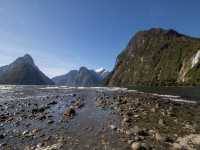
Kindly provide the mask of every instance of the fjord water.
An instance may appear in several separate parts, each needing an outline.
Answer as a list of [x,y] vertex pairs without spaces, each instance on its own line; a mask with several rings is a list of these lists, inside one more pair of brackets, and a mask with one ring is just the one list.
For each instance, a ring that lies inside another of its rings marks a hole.
[[180,97],[185,99],[190,100],[200,101],[200,86],[196,87],[180,86],[165,86],[167,87],[161,86],[156,86],[158,87],[154,86],[132,86],[128,88],[132,90],[137,90],[143,92],[153,93],[165,95],[169,95],[180,96]]

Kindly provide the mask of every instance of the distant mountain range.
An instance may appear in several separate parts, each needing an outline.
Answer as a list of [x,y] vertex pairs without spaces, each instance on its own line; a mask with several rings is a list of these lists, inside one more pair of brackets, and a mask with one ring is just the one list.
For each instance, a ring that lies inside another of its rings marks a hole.
[[181,34],[172,29],[168,30],[163,29],[159,28],[151,28],[153,29],[138,32],[133,38],[131,38],[126,48],[121,53],[117,58],[115,67],[111,73],[106,80],[106,85],[113,86],[121,86],[144,85],[200,85],[200,39]]
[[103,83],[108,86],[124,86],[147,85],[153,86],[184,85],[200,85],[200,39],[181,34],[176,31],[171,29],[169,30],[158,28],[152,28],[152,29],[141,31],[131,38],[126,48],[118,55],[114,69],[111,73],[102,68],[96,70],[92,70],[82,67],[78,70],[73,70],[64,75],[58,76],[50,79],[43,73],[39,69],[34,63],[33,59],[30,55],[26,55],[17,59],[12,63],[6,66],[0,67],[0,84],[13,84],[17,85],[21,84],[28,85],[50,85],[54,84],[72,86],[101,86]]
[[37,66],[35,64],[33,58],[29,55],[27,54],[22,57],[17,58],[14,62],[8,65],[1,67],[0,68],[0,84],[19,85],[52,85],[57,84],[57,85],[78,86],[98,86],[102,85],[102,82],[105,77],[109,74],[109,72],[102,68],[95,70],[97,71],[87,69],[86,67],[82,67],[78,70],[73,70],[68,73],[67,74],[55,77],[52,80],[48,78],[45,74],[41,72]]
[[34,62],[31,56],[27,54],[27,55],[24,56],[17,59],[12,63],[8,65],[1,67],[0,68],[0,84],[20,85],[52,85],[55,83],[50,79],[45,75],[45,74],[40,71],[38,67],[34,64]]
[[52,78],[55,84],[59,85],[76,86],[99,86],[101,85],[103,80],[109,73],[109,72],[102,68],[95,70],[97,71],[87,69],[86,67],[82,67],[78,70],[73,70],[64,75],[59,76]]

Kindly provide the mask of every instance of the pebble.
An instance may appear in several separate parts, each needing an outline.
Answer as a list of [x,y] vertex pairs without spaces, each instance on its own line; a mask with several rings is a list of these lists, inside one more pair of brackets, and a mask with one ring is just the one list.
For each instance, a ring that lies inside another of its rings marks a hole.
[[22,134],[25,135],[29,133],[28,129],[27,131],[26,129],[25,132],[24,130]]
[[34,129],[32,130],[32,134],[34,134],[40,131],[39,130],[37,127],[36,129]]
[[43,147],[44,145],[44,143],[38,143],[36,147],[39,148]]
[[114,125],[110,125],[110,128],[113,130],[117,130],[117,127]]
[[71,117],[73,117],[76,113],[75,109],[74,109],[70,107],[70,108],[65,109],[64,114],[64,116]]
[[7,143],[0,143],[0,148],[1,148],[7,145]]
[[145,143],[137,142],[133,142],[131,145],[132,150],[149,150],[149,146]]
[[131,119],[128,117],[124,117],[123,122],[131,122]]
[[161,134],[157,132],[156,131],[155,136],[156,141],[163,142],[164,140],[164,138],[160,135]]
[[151,108],[150,110],[153,114],[154,112],[155,114],[156,110],[155,108]]
[[1,134],[0,135],[0,139],[4,139],[5,137],[5,135]]
[[52,120],[48,120],[47,123],[50,124],[54,123],[54,121]]
[[140,150],[141,144],[140,142],[133,142],[131,145],[132,150]]
[[134,118],[138,118],[140,116],[136,114],[135,116],[134,114]]
[[163,119],[159,119],[158,124],[162,126],[164,126],[164,122]]

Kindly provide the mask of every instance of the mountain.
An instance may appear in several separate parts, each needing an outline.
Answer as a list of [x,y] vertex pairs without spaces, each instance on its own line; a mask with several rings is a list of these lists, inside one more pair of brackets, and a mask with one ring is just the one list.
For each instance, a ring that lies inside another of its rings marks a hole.
[[109,75],[109,71],[107,71],[107,70],[103,68],[98,68],[100,69],[96,69],[95,72],[98,74],[96,75],[100,75],[98,76],[103,79],[107,77]]
[[113,70],[106,80],[106,84],[110,86],[121,86],[144,85],[200,85],[200,39],[181,34],[176,31],[171,29],[169,30],[158,28],[151,28],[153,29],[138,32],[129,42],[126,48],[118,55],[115,66]]
[[17,59],[12,63],[8,65],[1,67],[0,68],[0,84],[4,84],[19,85],[50,85],[54,84],[53,81],[48,78],[45,74],[41,72],[37,66],[35,65],[33,60],[31,56],[27,54]]
[[58,85],[76,86],[97,86],[101,85],[103,79],[106,74],[104,74],[108,71],[102,70],[97,70],[100,72],[93,71],[95,70],[90,70],[85,67],[82,67],[78,70],[73,70],[68,73],[64,75],[58,76],[51,79]]

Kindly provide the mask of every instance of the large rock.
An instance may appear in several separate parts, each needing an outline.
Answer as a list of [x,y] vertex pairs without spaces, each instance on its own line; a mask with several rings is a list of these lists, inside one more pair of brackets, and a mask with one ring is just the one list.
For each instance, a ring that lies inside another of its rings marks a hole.
[[73,117],[76,113],[75,109],[71,107],[67,108],[66,108],[64,112],[64,116],[69,117]]

